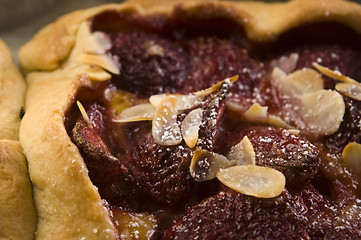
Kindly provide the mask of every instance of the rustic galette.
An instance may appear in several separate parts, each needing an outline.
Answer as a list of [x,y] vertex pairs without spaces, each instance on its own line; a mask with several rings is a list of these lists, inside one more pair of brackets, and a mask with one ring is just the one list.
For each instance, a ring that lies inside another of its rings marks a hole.
[[69,14],[44,28],[20,50],[20,62],[27,74],[28,88],[25,113],[20,130],[20,140],[29,163],[30,176],[34,186],[34,197],[38,215],[37,239],[320,239],[356,239],[361,237],[361,84],[361,34],[361,6],[350,2],[334,0],[316,1],[295,0],[287,3],[188,1],[131,1],[118,5],[106,5]]
[[10,52],[4,42],[0,39],[0,136],[0,230],[0,239],[9,240],[30,240],[34,238],[36,223],[36,216],[32,193],[32,187],[30,181],[25,158],[18,140],[19,129],[21,114],[21,108],[24,102],[25,84],[23,77],[15,66],[12,61]]

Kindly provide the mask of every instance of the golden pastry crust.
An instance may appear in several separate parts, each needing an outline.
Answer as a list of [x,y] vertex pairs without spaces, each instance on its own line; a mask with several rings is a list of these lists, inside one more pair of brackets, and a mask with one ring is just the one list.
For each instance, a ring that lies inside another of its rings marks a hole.
[[77,90],[82,84],[87,84],[87,80],[59,71],[49,74],[36,73],[29,75],[27,80],[31,82],[26,97],[26,113],[20,126],[20,140],[29,163],[29,171],[34,188],[34,198],[38,216],[37,233],[37,239],[80,239],[84,237],[88,239],[115,239],[114,227],[97,191],[89,179],[87,169],[76,146],[70,140],[64,126],[65,113],[75,96]]
[[29,177],[25,158],[20,145],[18,141],[10,140],[0,140],[0,202],[0,239],[25,240],[34,238],[36,222],[36,212],[34,206],[32,195],[32,188]]
[[0,120],[0,196],[0,239],[34,239],[36,220],[36,214],[32,194],[32,188],[29,177],[26,163],[18,138],[20,119],[20,110],[23,105],[25,88],[25,83],[20,73],[12,62],[11,55],[4,43],[0,39]]
[[232,18],[244,26],[247,35],[251,40],[259,42],[275,40],[279,35],[289,29],[311,22],[326,21],[340,22],[361,33],[361,6],[344,1],[336,0],[321,1],[303,0],[295,0],[285,4],[270,4],[247,2],[232,3],[228,2],[200,1],[162,1],[162,3],[149,5],[147,1],[131,1],[118,5],[111,4],[72,13],[65,16],[41,30],[35,37],[20,50],[19,57],[21,65],[26,72],[34,72],[27,75],[27,80],[29,87],[26,97],[26,113],[20,126],[20,140],[29,163],[30,177],[34,186],[34,197],[38,213],[37,239],[80,239],[84,237],[88,239],[116,239],[116,231],[96,189],[90,181],[85,164],[78,150],[69,137],[64,125],[66,114],[72,104],[80,87],[85,85],[91,87],[97,84],[95,80],[107,80],[110,74],[98,67],[92,68],[83,62],[79,61],[79,56],[84,53],[83,44],[87,36],[88,20],[92,17],[107,10],[126,11],[134,11],[141,14],[170,14],[176,6],[196,16],[222,16],[226,18]]
[[23,78],[18,70],[12,61],[10,52],[2,41],[0,39],[0,89],[3,89],[0,93],[0,101],[1,105],[0,116],[1,121],[0,124],[0,139],[5,139],[18,140],[19,133],[18,131],[20,123],[20,110],[23,105],[24,100],[25,84]]

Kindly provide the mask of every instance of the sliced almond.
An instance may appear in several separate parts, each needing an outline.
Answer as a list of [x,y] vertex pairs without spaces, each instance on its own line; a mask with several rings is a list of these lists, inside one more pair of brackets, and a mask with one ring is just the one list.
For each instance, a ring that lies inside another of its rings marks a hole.
[[234,101],[230,100],[229,100],[227,101],[226,102],[226,107],[228,111],[238,114],[242,113],[243,115],[248,109],[250,108],[248,108],[244,105]]
[[164,51],[162,46],[157,44],[153,41],[150,41],[145,43],[146,53],[150,55],[155,55],[162,56],[164,55]]
[[224,169],[220,169],[217,174],[217,178],[225,185],[230,188],[238,192],[246,195],[253,196],[260,198],[273,198],[279,196],[282,192],[285,186],[286,180],[284,175],[280,172],[274,169],[267,167],[262,167],[254,165],[244,165],[240,166],[235,166],[228,168]]
[[294,128],[294,127],[290,125],[283,120],[279,117],[277,116],[269,115],[268,120],[267,118],[267,123],[271,125],[287,129],[291,129]]
[[349,171],[356,174],[360,177],[361,177],[361,144],[353,142],[348,144],[347,144],[342,153],[341,160],[342,163],[345,164],[345,165]]
[[261,107],[258,103],[254,103],[244,114],[244,115],[247,119],[254,120],[258,119],[261,120],[267,120],[268,116],[267,112],[268,108],[267,106]]
[[76,102],[82,116],[84,120],[90,128],[93,128],[93,125],[92,125],[88,115],[87,114],[86,110],[85,109],[81,103],[79,102],[81,101],[78,101]]
[[272,75],[272,81],[280,91],[285,99],[289,99],[290,104],[292,105],[292,109],[300,116],[303,122],[302,124],[298,124],[298,127],[304,130],[312,132],[316,134],[323,134],[327,135],[331,134],[337,130],[342,120],[345,109],[345,105],[342,97],[338,92],[329,90],[324,90],[322,76],[314,70],[308,69],[299,70],[291,74],[287,75],[279,69],[275,68]]
[[336,83],[335,89],[340,92],[349,97],[356,100],[361,101],[361,84],[345,83],[338,83],[337,85]]
[[162,100],[168,96],[172,95],[173,96],[177,99],[177,107],[176,107],[179,111],[192,108],[194,106],[201,100],[200,97],[192,94],[187,95],[175,94],[159,94],[157,95],[152,95],[149,99],[150,103],[155,107],[157,107]]
[[281,85],[280,84],[280,81],[285,78],[287,77],[287,73],[283,71],[283,70],[278,67],[274,67],[271,74],[271,81],[277,86]]
[[297,53],[293,53],[288,56],[283,56],[274,62],[273,61],[273,66],[280,68],[283,71],[288,74],[294,71],[297,65],[298,59],[299,59],[299,55]]
[[235,160],[237,165],[255,165],[255,152],[252,144],[247,136],[244,136],[242,140],[237,144],[231,148],[227,156],[228,159]]
[[267,105],[263,107],[258,104],[259,103],[255,103],[248,109],[246,109],[245,106],[236,102],[231,101],[227,101],[226,104],[227,110],[228,110],[231,117],[236,120],[252,122],[253,123],[260,123],[273,125],[278,127],[287,128],[285,129],[293,128],[292,126],[288,124],[279,117],[277,116],[270,115],[267,113],[268,109]]
[[219,88],[222,84],[227,82],[227,83],[231,84],[238,80],[238,75],[228,78],[225,79],[212,86],[209,88],[199,91],[193,93],[194,95],[203,96],[208,95],[218,90]]
[[282,93],[293,97],[309,93],[323,89],[323,80],[321,74],[314,70],[309,68],[303,68],[305,69],[298,70],[286,76],[280,78],[279,86],[281,89]]
[[315,133],[328,135],[333,133],[337,130],[339,126],[342,121],[345,110],[345,105],[342,96],[338,92],[329,90],[320,90],[315,92],[304,95],[300,97],[301,105],[298,111],[307,126],[308,130]]
[[215,178],[217,173],[220,169],[229,167],[234,165],[236,161],[229,161],[226,157],[222,155],[197,148],[194,153],[191,161],[190,168],[190,173],[192,177],[193,177],[195,181],[207,181]]
[[111,77],[111,75],[107,72],[98,67],[90,67],[86,70],[82,72],[84,72],[88,75],[91,80],[100,81],[105,81],[110,79]]
[[114,74],[120,74],[120,67],[116,60],[110,55],[108,54],[97,55],[95,54],[81,54],[78,58],[78,60],[84,63],[90,64],[92,65],[99,66],[105,69]]
[[286,129],[282,131],[284,132],[283,133],[291,134],[295,135],[299,135],[300,134],[300,130],[294,129]]
[[100,81],[105,81],[110,79],[111,77],[111,75],[106,71],[102,68],[97,66],[90,66],[87,64],[80,64],[72,68],[69,68],[69,73],[73,74],[74,75],[87,75],[87,78],[91,79],[89,80]]
[[113,122],[123,123],[140,121],[151,120],[154,118],[155,113],[155,109],[152,104],[148,103],[144,104],[140,104],[126,109],[122,111],[119,118],[115,119],[113,119]]
[[105,54],[107,50],[108,50],[111,48],[112,44],[110,39],[108,35],[102,32],[98,31],[91,33],[90,35],[85,41],[83,46],[83,50],[88,53],[99,54]]
[[167,146],[171,145],[175,145],[179,144],[182,140],[181,134],[180,127],[177,121],[177,98],[171,95],[163,99],[159,104],[155,111],[155,114],[152,123],[152,134],[154,139],[156,143]]
[[348,83],[358,84],[358,82],[353,79],[348,77],[344,75],[340,72],[336,70],[332,70],[319,64],[315,62],[313,62],[313,67],[315,67],[318,71],[327,76],[332,78],[343,82]]
[[181,128],[181,132],[184,140],[188,147],[193,148],[194,148],[197,142],[199,129],[202,122],[202,110],[201,108],[197,108],[188,113],[184,120],[182,121]]

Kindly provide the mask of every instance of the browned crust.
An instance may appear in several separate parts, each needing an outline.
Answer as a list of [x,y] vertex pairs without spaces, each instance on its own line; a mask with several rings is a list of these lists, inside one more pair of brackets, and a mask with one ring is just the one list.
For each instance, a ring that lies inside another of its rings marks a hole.
[[26,162],[20,145],[18,141],[10,140],[0,140],[0,220],[0,239],[25,240],[30,240],[34,238],[37,218],[32,195],[32,188],[29,177]]
[[37,209],[38,216],[37,239],[80,239],[84,237],[88,239],[115,239],[115,231],[108,213],[103,204],[97,190],[92,184],[88,176],[88,172],[77,148],[70,140],[64,126],[65,112],[72,102],[78,88],[82,85],[87,84],[87,80],[73,75],[59,71],[52,74],[34,74],[27,76],[29,80],[35,79],[30,86],[27,93],[26,113],[20,126],[20,140],[29,163],[29,172],[34,188],[34,198]]
[[26,240],[34,238],[36,223],[36,214],[32,194],[32,188],[29,177],[26,162],[20,145],[18,141],[20,120],[20,110],[23,105],[25,88],[25,84],[24,80],[12,61],[10,51],[0,39],[0,120],[0,214],[0,239]]
[[[235,3],[207,1],[161,1],[151,4],[147,1],[137,0],[118,5],[112,4],[75,12],[62,17],[42,30],[28,43],[20,50],[19,57],[23,69],[31,73],[26,77],[29,87],[26,99],[26,114],[21,124],[20,133],[20,140],[29,162],[30,177],[34,185],[34,196],[39,218],[37,232],[38,239],[80,239],[84,237],[88,239],[116,239],[116,231],[110,220],[109,213],[104,209],[98,192],[92,184],[87,173],[86,167],[77,148],[71,141],[64,127],[65,114],[73,102],[77,91],[80,86],[92,84],[84,73],[89,67],[76,61],[76,56],[81,52],[82,38],[79,30],[84,22],[97,14],[110,9],[121,11],[135,11],[141,14],[170,14],[176,6],[182,11],[201,17],[209,17],[215,14],[234,19],[244,26],[246,33],[251,40],[258,41],[271,41],[287,30],[307,23],[327,21],[340,22],[361,33],[361,6],[341,0],[326,0],[322,1],[304,0],[294,0],[288,3],[281,4],[277,3],[270,4],[251,2],[239,2]],[[97,73],[107,74],[101,68]],[[50,71],[40,73],[35,71]]]
[[18,131],[20,123],[20,110],[23,105],[24,101],[25,84],[24,80],[19,71],[13,63],[11,57],[11,55],[8,49],[2,41],[0,40],[0,106],[1,106],[0,111],[0,139],[7,139],[18,140],[19,133]]

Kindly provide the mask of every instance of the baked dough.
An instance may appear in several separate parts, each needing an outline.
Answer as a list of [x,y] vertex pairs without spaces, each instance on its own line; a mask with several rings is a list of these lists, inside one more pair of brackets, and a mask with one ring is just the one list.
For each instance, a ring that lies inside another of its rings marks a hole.
[[343,23],[361,34],[361,5],[339,0],[316,1],[310,0],[295,0],[287,3],[274,3],[270,4],[251,2],[177,1],[161,1],[150,4],[146,1],[130,1],[118,5],[112,4],[75,12],[62,17],[42,30],[28,43],[19,51],[19,59],[22,67],[28,74],[26,79],[29,86],[26,96],[25,115],[20,126],[20,140],[29,164],[30,177],[34,187],[34,197],[38,215],[37,232],[37,239],[116,239],[116,231],[111,221],[108,211],[104,206],[96,187],[92,183],[89,178],[87,169],[78,149],[70,139],[64,125],[66,114],[74,102],[77,93],[80,87],[85,86],[95,88],[98,82],[109,79],[110,74],[98,65],[92,66],[79,59],[85,51],[85,42],[89,36],[90,19],[94,16],[107,10],[122,11],[133,11],[143,15],[160,14],[171,14],[175,6],[180,7],[196,17],[215,16],[235,19],[239,24],[243,26],[249,39],[256,42],[267,42],[276,40],[280,34],[290,29],[312,22],[322,22],[327,21]]
[[0,40],[0,112],[0,212],[0,239],[13,239],[34,239],[36,220],[36,215],[32,193],[32,188],[29,177],[27,168],[27,164],[20,145],[18,141],[18,132],[20,121],[21,108],[23,105],[25,89],[25,83],[20,73],[12,62],[10,53],[4,43]]
[[0,140],[0,191],[1,195],[0,200],[0,216],[2,220],[0,224],[0,239],[13,240],[30,239],[28,240],[34,239],[36,223],[36,214],[32,194],[32,188],[28,174],[27,164],[20,145],[18,141],[10,140]]

